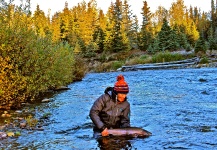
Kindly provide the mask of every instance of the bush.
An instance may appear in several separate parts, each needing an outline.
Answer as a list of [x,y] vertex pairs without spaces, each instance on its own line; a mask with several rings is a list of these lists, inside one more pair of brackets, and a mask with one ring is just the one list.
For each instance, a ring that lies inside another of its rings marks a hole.
[[158,53],[152,57],[152,62],[155,63],[167,62],[174,61],[182,60],[183,58],[184,57],[180,54],[171,54],[170,52],[166,51],[167,52],[162,52]]
[[209,63],[209,61],[207,57],[203,57],[200,61],[199,63],[201,64],[205,64]]
[[121,67],[122,67],[123,63],[124,62],[116,61],[112,63],[111,69],[116,70]]
[[26,13],[19,9],[13,13],[13,17],[9,20],[4,20],[4,15],[8,13],[7,9],[2,9],[0,10],[5,13],[0,13],[0,24],[1,22],[0,31],[0,68],[1,72],[0,77],[0,108],[3,108],[3,104],[10,107],[19,107],[20,104],[28,100],[34,100],[41,93],[45,91],[50,88],[58,86],[67,84],[73,81],[75,78],[73,74],[76,74],[77,70],[74,65],[75,64],[74,59],[73,49],[66,43],[52,43],[52,40],[50,36],[42,37],[36,35],[32,28],[28,27],[32,25],[28,21],[30,20],[29,16],[25,14]]
[[74,66],[73,69],[73,73],[71,73],[75,76],[74,77],[73,81],[77,81],[82,79],[85,75],[87,69],[86,65],[83,60],[80,56],[75,56],[75,64],[72,66]]
[[131,65],[140,64],[144,64],[149,63],[153,60],[150,59],[152,58],[146,55],[141,55],[143,56],[133,58],[126,61],[126,65]]

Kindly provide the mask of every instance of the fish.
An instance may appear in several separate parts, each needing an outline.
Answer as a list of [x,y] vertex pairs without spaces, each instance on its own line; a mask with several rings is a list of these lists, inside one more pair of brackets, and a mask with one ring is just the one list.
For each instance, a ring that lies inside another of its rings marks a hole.
[[148,136],[152,135],[152,133],[148,131],[138,127],[130,127],[126,128],[120,128],[112,129],[108,129],[108,134],[111,136],[122,136],[137,137],[150,137]]

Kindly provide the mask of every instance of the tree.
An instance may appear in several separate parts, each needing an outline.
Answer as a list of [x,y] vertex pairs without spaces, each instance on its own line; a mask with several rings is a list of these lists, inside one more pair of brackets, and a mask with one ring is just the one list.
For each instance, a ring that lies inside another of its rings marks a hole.
[[212,25],[209,31],[208,40],[209,43],[210,55],[212,54],[212,51],[217,49],[217,39],[216,35],[215,35],[213,30],[214,30],[212,27]]
[[123,27],[123,31],[126,35],[130,45],[128,45],[132,48],[136,48],[134,49],[138,48],[138,41],[136,40],[138,40],[137,36],[138,38],[137,32],[138,34],[138,20],[135,15],[133,15],[132,11],[130,9],[130,5],[129,5],[127,0],[124,0],[122,15],[123,16],[122,21]]
[[205,54],[207,49],[205,40],[204,39],[201,35],[200,37],[197,41],[195,45],[195,46],[194,50],[197,55],[199,51],[200,52],[202,52],[200,53]]
[[179,46],[179,45],[177,41],[177,36],[175,32],[171,28],[168,24],[168,22],[165,18],[164,21],[164,22],[161,30],[158,35],[159,45],[159,50],[163,51],[168,50],[175,50],[180,47]]
[[183,33],[187,35],[188,41],[193,46],[199,37],[199,32],[197,31],[197,27],[195,22],[198,20],[197,13],[196,15],[194,11],[194,20],[192,20],[192,13],[190,10],[190,16],[188,11],[189,10],[187,10],[183,0],[177,0],[176,2],[172,3],[172,7],[171,5],[169,16],[170,14],[170,22],[171,28],[174,28],[176,25],[176,28],[181,28],[177,30],[179,30]]
[[184,21],[185,23],[185,14],[186,6],[184,5],[184,1],[182,0],[178,0],[175,2],[173,2],[169,12],[170,18],[170,25],[172,28],[176,25],[180,26],[181,24],[182,26]]
[[70,21],[73,20],[71,13],[68,7],[68,3],[66,2],[65,1],[65,6],[62,13],[59,14],[60,24],[60,32],[61,40],[66,41],[68,42],[69,40],[69,35],[71,31],[70,25]]
[[49,27],[50,21],[48,18],[47,19],[44,12],[40,9],[39,4],[38,6],[37,4],[36,9],[33,15],[33,16],[32,20],[33,18],[34,29],[36,33],[37,34],[42,37],[45,37],[47,33],[48,35],[49,31]]
[[186,34],[183,32],[184,28],[185,27],[180,26],[179,28],[178,25],[175,25],[173,29],[177,36],[176,39],[177,37],[177,41],[179,44],[180,48],[184,48],[185,49],[189,48],[189,43],[188,43]]
[[55,13],[52,18],[51,23],[51,25],[52,39],[53,42],[58,42],[61,38],[61,30],[60,23],[61,25],[60,21],[59,16],[60,13]]
[[140,41],[141,39],[140,45],[140,49],[144,50],[148,50],[147,49],[150,43],[152,43],[153,39],[152,32],[151,33],[152,26],[151,22],[152,14],[150,10],[150,6],[149,8],[148,5],[146,1],[143,2],[144,4],[142,8],[142,13],[141,13],[143,17],[141,30],[141,34]]
[[98,46],[98,50],[95,52],[102,53],[104,50],[104,46],[105,34],[101,27],[97,27],[94,32],[93,36],[93,40]]
[[109,7],[107,12],[106,15],[107,20],[108,18],[105,30],[105,38],[104,42],[105,46],[105,51],[107,52],[112,51],[112,47],[111,42],[113,38],[113,28],[115,23],[114,22],[114,18],[113,20],[114,12],[113,14],[114,10],[114,5],[115,4],[111,3],[110,7]]
[[163,24],[163,20],[166,18],[167,20],[169,16],[168,9],[167,11],[164,7],[160,6],[158,8],[153,15],[152,20],[153,28],[152,32],[154,33],[152,33],[155,37],[158,33],[158,31],[159,33]]
[[124,43],[123,42],[123,38],[121,33],[121,29],[122,15],[122,2],[120,0],[116,0],[115,5],[114,3],[113,21],[114,19],[113,33],[113,37],[111,43],[113,52],[119,52],[123,50]]
[[135,49],[138,49],[139,47],[139,42],[141,38],[140,39],[139,30],[139,23],[137,22],[139,22],[137,17],[135,14],[133,17],[132,28],[132,30],[131,30],[129,39],[131,47]]
[[104,11],[100,9],[99,12],[98,18],[97,21],[98,19],[98,24],[96,24],[96,27],[93,34],[93,41],[96,42],[97,46],[98,44],[98,48],[97,52],[99,53],[103,52],[106,48],[105,47],[105,40],[107,24],[108,22],[107,23],[107,18],[103,12]]

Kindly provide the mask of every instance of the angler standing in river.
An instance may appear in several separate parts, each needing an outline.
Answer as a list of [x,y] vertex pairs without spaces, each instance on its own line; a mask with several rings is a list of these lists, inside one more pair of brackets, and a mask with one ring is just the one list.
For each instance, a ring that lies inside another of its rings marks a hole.
[[115,87],[110,87],[106,88],[104,94],[102,95],[96,100],[91,108],[90,113],[90,117],[92,121],[94,124],[94,129],[93,127],[94,132],[94,136],[97,137],[101,135],[104,136],[108,136],[108,129],[115,128],[121,128],[130,127],[130,105],[128,101],[127,100],[127,95],[129,91],[129,88],[127,83],[125,80],[123,75],[119,75],[118,77],[117,75],[117,81],[114,86]]

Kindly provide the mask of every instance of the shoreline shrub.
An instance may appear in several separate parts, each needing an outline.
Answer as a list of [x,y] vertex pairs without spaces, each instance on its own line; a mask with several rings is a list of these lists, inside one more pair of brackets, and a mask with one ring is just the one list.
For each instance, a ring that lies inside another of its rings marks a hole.
[[[33,101],[39,96],[39,94],[51,88],[62,85],[65,85],[72,82],[75,78],[73,74],[75,69],[74,68],[75,63],[73,49],[69,44],[65,42],[53,43],[51,36],[40,37],[40,36],[36,34],[31,26],[31,21],[30,16],[20,9],[8,9],[12,6],[9,5],[8,8],[2,9],[0,11],[0,71],[0,109],[9,108],[19,108],[22,103],[30,100]],[[10,12],[7,10],[11,10]]]

